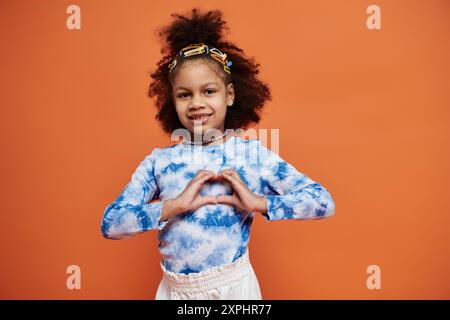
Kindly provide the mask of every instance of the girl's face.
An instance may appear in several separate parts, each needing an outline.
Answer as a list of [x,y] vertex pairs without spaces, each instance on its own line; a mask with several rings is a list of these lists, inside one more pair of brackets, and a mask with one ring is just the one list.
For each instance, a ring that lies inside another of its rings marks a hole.
[[[195,133],[200,133],[204,134],[208,129],[216,129],[223,133],[224,129],[227,107],[232,105],[234,101],[234,88],[232,82],[226,87],[223,80],[212,68],[209,64],[201,61],[186,62],[180,67],[172,85],[172,91],[174,103],[179,119],[186,129],[193,133],[195,128]],[[201,114],[207,115],[204,119],[193,118]]]

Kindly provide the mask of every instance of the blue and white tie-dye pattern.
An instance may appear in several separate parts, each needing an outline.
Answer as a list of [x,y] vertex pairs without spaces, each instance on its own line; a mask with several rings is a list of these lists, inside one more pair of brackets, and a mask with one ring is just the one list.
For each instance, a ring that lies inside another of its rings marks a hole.
[[[165,268],[171,272],[189,274],[234,261],[244,253],[248,244],[254,212],[240,212],[234,207],[224,204],[208,204],[194,211],[190,210],[173,217],[166,221],[159,221],[162,208],[162,201],[177,197],[200,170],[210,170],[217,174],[224,169],[231,169],[237,172],[250,190],[256,194],[265,196],[267,200],[267,212],[262,215],[269,221],[288,219],[319,219],[333,215],[335,208],[334,202],[329,192],[322,186],[301,173],[271,150],[263,146],[259,140],[248,140],[232,135],[224,144],[203,147],[177,144],[164,148],[156,148],[139,164],[130,181],[115,201],[106,207],[103,218],[101,228],[104,238],[120,239],[152,229],[158,229],[159,246]],[[200,195],[210,195],[233,194],[233,189],[226,180],[205,182],[200,191]],[[147,203],[158,198],[160,202]]]

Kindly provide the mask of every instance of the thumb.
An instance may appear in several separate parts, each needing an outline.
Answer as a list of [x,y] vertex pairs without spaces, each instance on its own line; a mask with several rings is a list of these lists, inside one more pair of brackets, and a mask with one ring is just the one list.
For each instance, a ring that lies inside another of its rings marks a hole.
[[215,196],[205,196],[207,197],[202,197],[202,199],[203,205],[208,204],[217,204],[217,200]]
[[217,201],[220,203],[228,204],[230,205],[234,205],[233,198],[232,196],[222,195],[218,196],[217,197]]

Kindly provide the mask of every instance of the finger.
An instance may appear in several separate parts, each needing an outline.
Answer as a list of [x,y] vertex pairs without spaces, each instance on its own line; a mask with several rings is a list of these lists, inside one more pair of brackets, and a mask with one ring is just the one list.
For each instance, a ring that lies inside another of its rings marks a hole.
[[235,205],[234,200],[235,199],[231,196],[223,195],[219,195],[221,196],[217,196],[217,202],[225,204],[234,205]]
[[235,172],[234,170],[230,169],[225,169],[221,171],[220,174],[225,174],[223,173],[227,174],[231,174]]
[[205,205],[210,204],[218,204],[216,197],[210,196],[206,197],[198,196],[194,202],[193,201],[192,207],[196,209],[195,210]]
[[205,196],[207,197],[202,197],[201,201],[203,205],[208,204],[217,204],[218,202],[217,198],[214,196]]
[[215,176],[216,176],[214,172],[205,172],[201,175],[199,175],[199,177],[195,180],[199,180],[211,178]]
[[193,196],[198,193],[203,183],[212,177],[214,175],[208,174],[210,175],[205,174],[200,177],[196,179],[195,178],[191,180],[186,188],[186,193],[191,195],[192,196]]
[[199,190],[204,182],[205,182],[210,179],[214,178],[215,174],[213,173],[209,174],[206,174],[203,176],[199,178],[193,182],[193,186],[195,190]]
[[245,185],[245,184],[242,180],[239,174],[235,171],[229,169],[222,171],[222,174],[226,174],[233,177],[239,181],[241,183]]
[[205,176],[209,175],[214,174],[214,172],[207,170],[201,170],[201,171],[197,173],[196,177],[194,179],[196,180]]
[[237,179],[233,176],[226,173],[225,172],[222,176],[228,181],[232,184],[233,189],[237,191],[235,192],[242,193],[240,192],[245,192],[245,188],[244,187],[238,179]]
[[220,175],[218,175],[214,174],[210,179],[214,181],[217,180],[221,179]]
[[201,171],[199,172],[193,177],[189,183],[190,184],[192,184],[199,179],[206,175],[206,172]]
[[201,188],[202,188],[203,184],[209,180],[213,180],[215,176],[215,174],[211,174],[213,175],[207,175],[201,178],[194,183],[193,189],[194,189],[197,194]]
[[232,172],[231,170],[230,175],[236,178],[237,180],[242,181],[241,177],[240,176],[237,172],[233,171]]

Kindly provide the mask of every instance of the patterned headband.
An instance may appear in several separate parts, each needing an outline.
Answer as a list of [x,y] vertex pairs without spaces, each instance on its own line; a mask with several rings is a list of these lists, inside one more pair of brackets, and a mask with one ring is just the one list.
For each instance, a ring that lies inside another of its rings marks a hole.
[[178,60],[186,58],[195,55],[204,54],[208,54],[214,59],[219,62],[223,65],[224,71],[231,75],[230,65],[232,65],[232,61],[226,59],[228,54],[223,53],[216,48],[212,47],[211,48],[207,45],[203,43],[199,43],[197,44],[193,44],[186,47],[180,50],[179,55],[168,65],[170,73],[176,65]]

